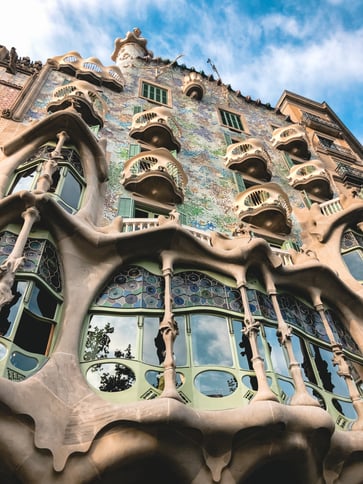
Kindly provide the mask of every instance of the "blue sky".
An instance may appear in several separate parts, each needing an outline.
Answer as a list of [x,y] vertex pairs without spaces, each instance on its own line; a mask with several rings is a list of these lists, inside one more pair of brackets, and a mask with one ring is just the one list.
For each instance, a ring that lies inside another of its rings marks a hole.
[[211,74],[210,58],[216,66],[223,82],[251,97],[275,105],[285,88],[319,102],[326,101],[358,139],[363,143],[363,0],[102,0],[9,0],[2,8],[0,44],[17,48],[18,55],[45,62],[48,58],[74,50],[86,58],[91,56],[98,57],[105,66],[110,65],[115,40],[138,25],[155,56],[170,60],[183,53],[179,62]]

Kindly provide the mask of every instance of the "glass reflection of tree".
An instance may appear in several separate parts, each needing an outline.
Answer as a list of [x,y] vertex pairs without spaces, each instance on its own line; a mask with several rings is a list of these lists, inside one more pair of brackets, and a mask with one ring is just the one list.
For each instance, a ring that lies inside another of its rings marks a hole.
[[[108,358],[119,358],[131,360],[135,358],[132,352],[132,347],[130,343],[123,351],[116,348],[113,355],[110,355],[110,348],[111,339],[110,335],[114,332],[114,327],[108,322],[100,329],[97,325],[93,328],[90,326],[87,337],[84,354],[84,360],[94,360]],[[135,381],[135,374],[131,369],[119,363],[111,364],[115,368],[113,373],[105,371],[100,375],[99,390],[109,392],[116,392],[125,390],[131,387]],[[91,366],[91,372],[99,372],[100,369],[106,367],[101,363]]]
[[114,327],[107,322],[103,328],[99,328],[96,325],[93,329],[89,328],[89,329],[85,346],[84,357],[85,360],[90,360],[107,358],[109,353],[109,347],[111,340],[108,334],[112,334],[114,331]]
[[103,372],[100,378],[99,390],[107,392],[117,392],[129,389],[134,384],[135,380],[135,375],[131,369],[121,364],[115,364],[115,371],[113,375],[109,372]]

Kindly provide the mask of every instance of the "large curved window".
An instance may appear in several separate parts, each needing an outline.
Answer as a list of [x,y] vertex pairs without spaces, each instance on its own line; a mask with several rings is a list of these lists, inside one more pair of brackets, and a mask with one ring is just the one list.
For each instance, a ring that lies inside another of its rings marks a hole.
[[[211,409],[235,408],[248,403],[259,387],[253,365],[253,354],[250,340],[246,332],[241,294],[232,284],[228,285],[215,275],[195,271],[176,271],[171,281],[172,307],[178,331],[174,346],[174,355],[176,366],[176,385],[183,400],[196,408]],[[157,397],[162,392],[164,383],[163,366],[165,345],[159,329],[164,307],[164,280],[158,268],[150,264],[150,270],[134,265],[123,269],[116,273],[96,298],[87,319],[81,349],[81,366],[90,385],[105,398],[117,402],[126,402]],[[284,319],[294,329],[291,339],[295,357],[299,364],[308,391],[318,399],[322,406],[344,419],[354,419],[355,415],[344,378],[340,376],[333,360],[333,355],[329,339],[318,312],[306,303],[288,294],[279,294],[278,299]],[[282,403],[289,403],[294,393],[294,382],[289,370],[290,363],[286,349],[279,341],[277,334],[277,320],[270,297],[264,293],[261,286],[252,283],[247,291],[250,312],[260,324],[256,340],[259,354],[264,360],[265,371],[270,387]],[[362,359],[356,345],[336,316],[327,310],[327,318],[337,342],[342,344],[347,358],[359,364]]]
[[[49,192],[53,194],[57,201],[64,209],[70,213],[74,213],[79,209],[85,187],[85,183],[82,165],[76,150],[72,148],[63,148],[61,151],[62,159],[58,161],[57,167],[52,177],[52,183]],[[41,174],[43,163],[49,160],[50,153],[54,150],[56,145],[48,144],[39,149],[36,153],[18,168],[15,173],[7,194],[18,192],[22,190],[34,190]]]
[[[28,238],[24,252],[25,259],[23,264],[18,271],[11,291],[13,296],[12,300],[1,308],[0,313],[0,374],[8,379],[19,381],[31,376],[36,371],[46,362],[51,351],[61,308],[61,282],[59,265],[55,249],[52,243],[45,239]],[[0,262],[4,261],[13,248],[17,235],[10,232],[2,232],[0,236]]]

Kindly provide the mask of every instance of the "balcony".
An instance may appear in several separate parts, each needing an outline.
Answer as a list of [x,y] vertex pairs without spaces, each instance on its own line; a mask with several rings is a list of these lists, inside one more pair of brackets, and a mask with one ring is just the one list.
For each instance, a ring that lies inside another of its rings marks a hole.
[[286,127],[277,128],[273,133],[271,141],[273,147],[277,149],[286,151],[292,155],[308,160],[310,157],[310,153],[308,147],[308,141],[303,127],[297,124],[295,124],[290,126]]
[[240,220],[277,234],[288,234],[291,230],[291,222],[290,217],[291,211],[291,207],[287,196],[277,184],[273,183],[267,183],[262,185],[252,187],[243,192],[239,193],[236,198],[235,210]]
[[270,181],[271,177],[271,172],[269,168],[270,163],[270,159],[268,154],[265,150],[261,141],[255,138],[251,138],[242,142],[232,144],[228,146],[225,158],[225,164],[228,168],[239,171],[262,181]]
[[175,122],[171,116],[171,111],[164,107],[156,107],[149,110],[138,113],[133,116],[132,126],[129,136],[157,148],[166,148],[171,151],[175,150],[179,152],[181,146],[174,133],[178,128]]
[[[159,227],[160,225],[159,219],[143,218],[125,218],[122,222],[122,232],[133,232],[143,230],[153,229]],[[201,241],[209,246],[212,246],[211,239],[211,234],[209,231],[205,231],[186,225],[181,226],[188,231],[192,235],[197,239]],[[272,246],[271,245],[271,249],[274,254],[279,257],[281,261],[284,266],[290,266],[294,265],[292,257],[290,252],[286,250],[279,249]]]
[[191,72],[184,77],[183,81],[182,92],[187,96],[193,99],[200,100],[203,98],[204,92],[204,87],[202,77],[199,73],[195,72]]
[[330,179],[328,174],[321,164],[319,160],[313,160],[294,167],[290,168],[290,174],[288,178],[290,185],[294,188],[300,190],[304,190],[309,194],[323,200],[326,200],[331,198],[333,194],[331,188]]
[[179,204],[183,202],[184,196],[184,190],[187,182],[187,178],[181,165],[166,148],[159,148],[154,150],[143,152],[128,160],[125,165],[122,179],[122,183],[126,189],[148,198],[162,203],[171,204]]
[[53,93],[53,98],[46,108],[48,112],[54,112],[67,109],[72,108],[78,112],[86,123],[90,126],[98,125],[103,126],[103,122],[106,111],[106,106],[101,97],[94,86],[85,81],[76,81],[57,88]]
[[94,57],[83,59],[78,52],[72,51],[64,55],[53,57],[50,61],[55,65],[58,70],[74,76],[79,79],[85,80],[98,86],[102,85],[107,87],[116,92],[120,92],[124,89],[125,82],[119,67],[115,66],[116,65],[104,67],[100,60]]

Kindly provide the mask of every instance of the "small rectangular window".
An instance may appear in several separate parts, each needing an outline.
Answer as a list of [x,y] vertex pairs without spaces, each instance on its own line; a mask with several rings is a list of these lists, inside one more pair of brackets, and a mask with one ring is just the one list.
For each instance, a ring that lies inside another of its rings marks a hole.
[[145,81],[141,81],[140,96],[151,101],[161,104],[166,105],[170,105],[169,97],[170,98],[168,89],[158,85],[155,85]]
[[240,114],[222,109],[219,109],[220,118],[221,122],[223,125],[235,130],[242,131],[244,130]]

